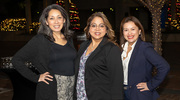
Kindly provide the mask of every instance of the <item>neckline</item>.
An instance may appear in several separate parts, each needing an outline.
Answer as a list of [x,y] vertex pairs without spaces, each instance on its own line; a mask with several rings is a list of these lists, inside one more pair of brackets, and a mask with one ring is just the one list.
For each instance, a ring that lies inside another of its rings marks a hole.
[[67,40],[66,44],[63,45],[53,42],[53,44],[57,44],[56,45],[64,47],[65,46],[69,43],[68,42]]

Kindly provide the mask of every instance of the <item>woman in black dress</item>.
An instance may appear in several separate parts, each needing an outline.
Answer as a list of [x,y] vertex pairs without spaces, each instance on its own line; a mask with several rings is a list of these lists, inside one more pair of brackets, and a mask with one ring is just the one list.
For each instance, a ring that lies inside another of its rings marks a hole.
[[[73,44],[72,37],[72,31],[69,30],[70,23],[69,21],[69,17],[66,11],[61,6],[54,4],[51,5],[45,8],[40,18],[40,27],[38,31],[38,34],[31,39],[26,45],[15,54],[12,60],[13,65],[20,74],[26,78],[32,81],[37,83],[36,94],[36,100],[72,100],[74,81],[74,59],[76,56],[76,51]],[[26,62],[28,61],[32,62],[32,63],[40,74],[36,74],[26,67],[25,62]]]

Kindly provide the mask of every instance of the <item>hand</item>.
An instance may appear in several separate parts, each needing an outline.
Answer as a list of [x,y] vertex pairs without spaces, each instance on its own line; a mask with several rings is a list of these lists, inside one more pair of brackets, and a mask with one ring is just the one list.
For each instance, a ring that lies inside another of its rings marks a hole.
[[41,74],[39,78],[38,82],[42,82],[40,81],[47,83],[45,84],[50,84],[45,80],[54,81],[52,80],[53,76],[49,75],[49,72],[44,72],[46,73]]
[[140,92],[149,90],[148,86],[147,88],[147,83],[146,82],[142,82],[140,83],[139,83],[136,85],[137,89],[140,89]]

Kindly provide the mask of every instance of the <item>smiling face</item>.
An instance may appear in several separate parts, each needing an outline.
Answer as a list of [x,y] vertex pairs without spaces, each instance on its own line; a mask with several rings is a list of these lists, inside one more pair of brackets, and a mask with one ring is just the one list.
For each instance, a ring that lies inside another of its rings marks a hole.
[[54,33],[60,33],[63,26],[63,24],[65,21],[65,20],[62,15],[60,11],[56,9],[51,9],[53,10],[50,10],[47,18],[46,23],[50,28],[53,32]]
[[91,36],[91,39],[94,40],[100,40],[101,41],[107,32],[106,28],[106,24],[105,26],[103,19],[100,17],[95,17],[91,22],[89,32]]
[[132,45],[138,38],[141,32],[141,30],[139,30],[139,28],[133,23],[135,22],[130,21],[126,22],[123,26],[123,35],[126,40],[127,40],[130,45]]

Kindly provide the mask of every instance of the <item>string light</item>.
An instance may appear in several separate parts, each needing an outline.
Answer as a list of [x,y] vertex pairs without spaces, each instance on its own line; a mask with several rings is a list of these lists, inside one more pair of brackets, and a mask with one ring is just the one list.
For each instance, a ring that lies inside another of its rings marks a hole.
[[161,37],[162,36],[161,33],[161,25],[160,27],[161,23],[161,10],[163,6],[164,5],[166,0],[139,0],[140,2],[144,4],[144,6],[146,6],[148,8],[152,15],[152,36],[153,34],[152,40],[153,40],[152,42],[154,46],[154,48],[161,56],[162,54],[162,50],[161,46],[162,42]]
[[[168,27],[172,27],[178,30],[180,30],[180,0],[177,0],[175,5],[174,6],[176,7],[176,11],[174,12],[177,13],[172,15],[176,17],[173,18],[177,18],[172,20],[171,7],[170,9],[171,5],[172,7],[171,0],[169,1],[168,14],[168,19],[166,23],[166,27],[168,28]],[[170,29],[171,28],[169,28],[169,29]]]
[[[3,20],[0,24],[0,28],[1,30],[0,31],[15,31],[26,30],[26,23],[27,23],[25,18],[19,18],[15,19],[7,19]],[[39,24],[41,24],[37,22],[33,22],[30,26],[30,30],[32,31],[39,28]]]
[[[70,1],[72,0],[69,0],[70,6],[69,11],[70,15],[70,19],[71,25],[73,28],[72,29],[76,30],[80,30],[80,26],[79,21],[80,21],[78,9],[75,4]],[[61,5],[61,6],[65,7],[65,4],[64,0],[60,0],[56,1],[56,4]]]

